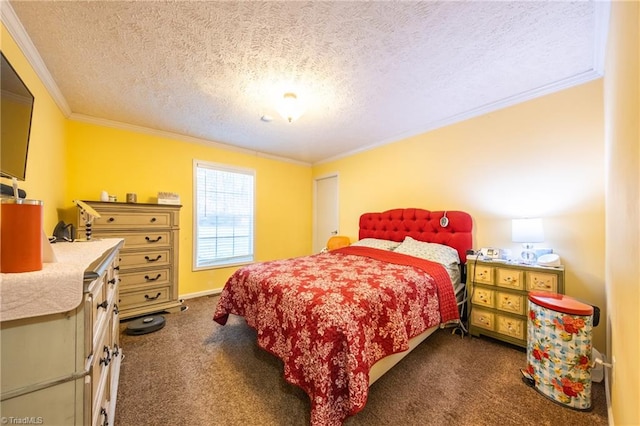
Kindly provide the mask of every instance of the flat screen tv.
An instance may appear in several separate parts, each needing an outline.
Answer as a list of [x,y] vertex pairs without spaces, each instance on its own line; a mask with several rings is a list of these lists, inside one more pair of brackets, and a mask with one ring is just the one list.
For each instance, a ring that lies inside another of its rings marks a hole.
[[27,159],[34,101],[34,97],[2,52],[0,72],[0,138],[0,173],[2,177],[14,178],[18,180],[25,181],[26,174]]

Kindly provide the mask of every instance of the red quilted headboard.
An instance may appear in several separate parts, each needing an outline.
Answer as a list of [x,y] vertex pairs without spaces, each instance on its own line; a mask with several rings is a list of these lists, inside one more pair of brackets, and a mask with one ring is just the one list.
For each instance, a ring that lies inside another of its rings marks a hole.
[[431,211],[413,208],[389,210],[381,213],[366,213],[361,215],[359,223],[359,239],[368,238],[375,238],[396,241],[403,241],[406,235],[420,241],[438,243],[452,247],[457,250],[462,263],[466,262],[466,250],[472,249],[472,220],[470,214],[459,211],[446,211],[446,216],[450,220],[446,227],[441,227],[440,220],[444,215],[445,211]]

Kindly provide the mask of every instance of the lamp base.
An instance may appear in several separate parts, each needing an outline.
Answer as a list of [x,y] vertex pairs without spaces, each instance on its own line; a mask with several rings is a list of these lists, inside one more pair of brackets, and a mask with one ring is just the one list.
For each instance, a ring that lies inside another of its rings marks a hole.
[[535,264],[537,260],[537,256],[534,250],[533,249],[533,244],[529,243],[523,243],[522,246],[523,246],[523,250],[521,253],[522,262],[529,265],[533,265]]

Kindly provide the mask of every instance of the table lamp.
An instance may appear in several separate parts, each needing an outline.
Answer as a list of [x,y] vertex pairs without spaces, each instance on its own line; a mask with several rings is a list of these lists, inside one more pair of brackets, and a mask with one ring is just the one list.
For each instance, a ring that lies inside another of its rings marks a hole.
[[542,222],[542,218],[534,218],[532,219],[526,218],[524,219],[512,219],[512,241],[515,242],[522,243],[523,250],[521,256],[524,263],[529,264],[535,264],[537,257],[533,249],[535,243],[544,242],[544,235]]
[[102,217],[95,209],[84,202],[80,200],[73,200],[80,210],[81,218],[85,223],[85,229],[86,241],[91,241],[92,237],[92,224],[94,219]]

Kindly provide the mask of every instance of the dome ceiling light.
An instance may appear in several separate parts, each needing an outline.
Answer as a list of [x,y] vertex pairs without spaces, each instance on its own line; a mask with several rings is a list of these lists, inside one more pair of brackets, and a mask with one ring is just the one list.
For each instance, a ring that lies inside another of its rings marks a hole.
[[296,94],[291,92],[288,92],[283,95],[283,98],[278,109],[279,113],[290,123],[298,119],[302,115],[303,111]]

